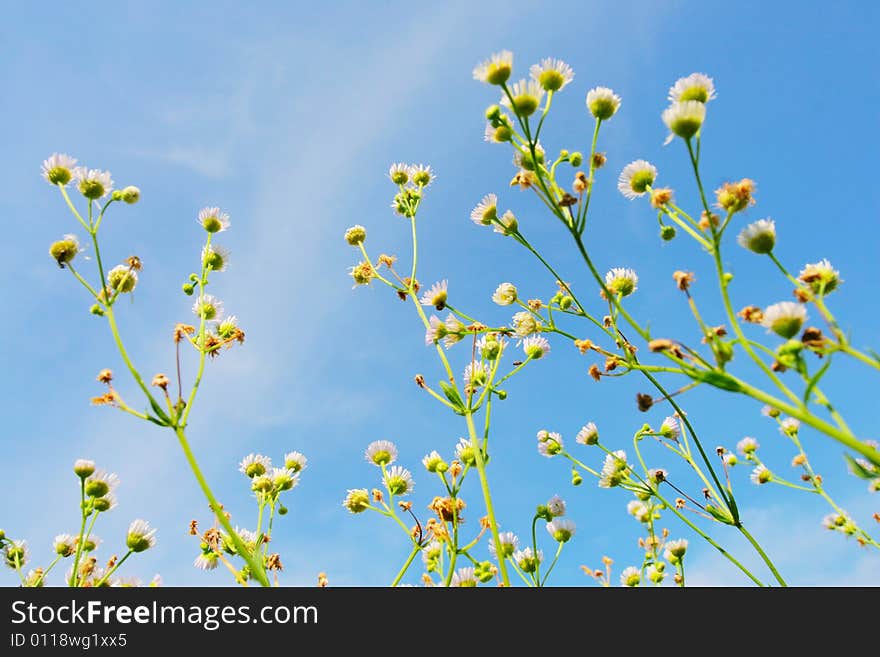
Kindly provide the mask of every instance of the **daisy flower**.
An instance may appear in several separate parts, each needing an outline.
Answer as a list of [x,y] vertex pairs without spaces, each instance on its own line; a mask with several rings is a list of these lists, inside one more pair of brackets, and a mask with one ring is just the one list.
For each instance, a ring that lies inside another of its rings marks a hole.
[[17,569],[17,567],[22,567],[28,562],[30,554],[27,542],[23,540],[14,540],[12,541],[7,541],[4,552],[4,559],[7,566],[12,569]]
[[688,539],[678,539],[676,540],[670,540],[665,543],[665,549],[664,556],[666,560],[673,564],[680,560],[686,553],[688,546]]
[[370,505],[370,493],[365,489],[349,489],[342,505],[351,513],[356,514],[361,513],[368,509]]
[[755,439],[751,437],[745,437],[737,443],[737,450],[746,455],[752,454],[757,451],[759,447],[759,443]]
[[271,459],[263,455],[251,453],[243,458],[239,465],[239,471],[247,476],[251,478],[264,474],[271,466]]
[[462,437],[456,445],[454,452],[457,460],[466,465],[475,465],[475,452],[471,443],[468,439]]
[[477,226],[487,226],[492,224],[497,217],[497,197],[493,192],[484,196],[478,204],[473,209],[470,214],[471,219]]
[[544,559],[543,551],[539,549],[535,555],[531,547],[527,547],[521,550],[517,550],[513,555],[514,560],[522,571],[528,573],[535,572],[537,568],[538,564],[542,563]]
[[437,282],[422,295],[420,299],[420,303],[425,306],[434,306],[438,311],[442,311],[445,307],[446,302],[448,298],[448,283],[446,279],[442,281]]
[[413,183],[419,187],[427,187],[436,177],[429,165],[417,164],[409,165],[408,172],[409,176]]
[[400,466],[393,466],[383,475],[383,482],[391,495],[399,496],[408,494],[414,489],[414,482],[410,472],[406,469]]
[[223,303],[218,299],[212,295],[206,294],[197,299],[192,308],[192,312],[198,317],[203,318],[208,321],[213,320],[219,320],[223,317],[224,311]]
[[518,297],[518,292],[516,287],[512,283],[504,282],[497,287],[492,297],[493,302],[500,306],[506,306],[514,304]]
[[116,474],[108,472],[104,470],[97,470],[85,480],[85,492],[88,497],[103,497],[115,489],[118,485],[120,480]]
[[669,89],[668,98],[671,102],[696,101],[702,103],[706,103],[716,97],[715,89],[713,79],[702,73],[694,73],[688,76],[678,79],[673,86]]
[[824,259],[819,262],[805,265],[799,274],[798,279],[810,286],[814,293],[819,294],[827,294],[836,289],[841,282],[839,272],[832,265],[829,260]]
[[473,70],[473,76],[475,80],[494,85],[501,85],[509,79],[512,70],[513,58],[512,52],[503,49],[502,51],[492,54],[491,57],[477,65]]
[[627,268],[613,268],[605,274],[605,284],[609,291],[616,295],[627,296],[637,290],[638,277],[634,270]]
[[488,373],[486,368],[483,363],[474,361],[468,364],[464,371],[463,377],[466,386],[471,386],[477,388],[484,386],[488,379]]
[[621,585],[625,587],[636,587],[640,585],[641,581],[641,574],[639,569],[631,566],[623,570],[620,576]]
[[68,557],[73,555],[76,550],[76,537],[69,534],[58,534],[53,541],[53,549],[56,554],[62,557]]
[[435,344],[447,335],[446,327],[443,321],[435,315],[432,315],[429,320],[429,324],[425,334],[425,343],[427,347]]
[[66,186],[72,178],[74,169],[76,168],[77,160],[69,155],[58,153],[54,153],[44,160],[41,167],[42,175],[50,184]]
[[603,121],[610,119],[619,109],[622,99],[609,88],[605,87],[595,87],[588,92],[586,98],[586,104],[591,114],[596,118]]
[[670,416],[665,418],[660,427],[658,433],[665,438],[674,440],[678,438],[681,432],[679,422],[675,417]]
[[230,250],[218,245],[207,246],[203,247],[201,255],[204,266],[210,266],[212,271],[217,272],[221,272],[225,271],[228,265],[230,256]]
[[[501,558],[506,558],[513,555],[517,551],[519,543],[518,537],[512,532],[501,532],[499,535],[499,543],[501,546]],[[498,557],[493,538],[490,538],[488,542],[488,550],[492,557],[497,559]]]
[[446,348],[450,348],[464,337],[466,330],[466,326],[450,312],[445,322],[446,335],[444,341]]
[[463,567],[456,570],[451,579],[450,584],[451,587],[477,587],[477,581],[474,567]]
[[396,461],[398,454],[395,444],[387,440],[378,440],[369,444],[365,451],[365,457],[368,462],[378,466],[386,465],[391,465]]
[[674,136],[678,136],[686,140],[690,139],[698,133],[705,119],[706,113],[706,107],[704,103],[694,100],[688,100],[679,102],[675,102],[662,112],[661,118],[671,133],[665,141],[666,145],[671,142]]
[[91,200],[97,200],[107,195],[112,189],[113,183],[110,172],[94,169],[90,169],[80,166],[72,170],[72,178],[77,184],[79,190],[82,195]]
[[762,326],[784,338],[789,339],[798,333],[807,317],[806,308],[803,304],[787,301],[768,306],[763,313]]
[[209,553],[202,553],[197,556],[193,564],[195,568],[207,571],[215,569],[218,565],[219,559],[216,553],[211,552]]
[[498,220],[494,227],[494,232],[507,236],[515,233],[518,229],[518,222],[513,213],[508,209]]
[[560,453],[563,449],[563,443],[561,435],[556,432],[550,432],[542,430],[537,433],[537,451],[543,456],[550,458]]
[[523,338],[537,331],[539,327],[537,322],[532,314],[527,311],[520,311],[513,316],[512,326],[518,336]]
[[156,542],[155,534],[157,530],[150,527],[148,522],[137,518],[129,527],[126,540],[126,544],[129,549],[134,552],[142,552],[155,546]]
[[229,214],[221,211],[220,207],[206,207],[201,209],[198,215],[198,222],[208,233],[216,233],[226,231],[230,226]]
[[737,242],[740,246],[749,250],[757,254],[767,254],[772,252],[775,246],[776,238],[776,231],[774,221],[769,219],[761,219],[748,225],[741,231],[737,237]]
[[445,465],[443,460],[439,453],[435,450],[423,457],[422,462],[427,471],[432,473],[437,472],[442,463]]
[[522,344],[525,355],[533,360],[540,359],[548,354],[551,350],[550,343],[543,337],[539,335],[533,335],[524,339]]
[[535,113],[539,106],[545,94],[545,89],[536,81],[523,79],[513,84],[510,90],[510,98],[506,93],[501,96],[500,103],[522,117],[528,117]]
[[549,499],[546,505],[548,511],[552,517],[556,517],[564,515],[566,511],[566,505],[563,499],[557,495],[555,495]]
[[305,469],[308,461],[307,457],[296,450],[285,455],[284,459],[285,467],[295,473],[299,473]]
[[121,293],[131,293],[136,286],[138,281],[138,274],[130,265],[120,264],[109,270],[107,274],[107,280],[110,288]]
[[592,422],[589,422],[580,429],[575,438],[576,442],[583,445],[594,445],[598,443],[599,435],[598,429],[596,424]]
[[750,475],[751,482],[757,485],[761,485],[772,481],[773,477],[772,473],[762,464],[758,464],[753,470]]
[[547,523],[546,528],[549,534],[559,543],[564,543],[570,540],[576,532],[576,527],[574,522],[567,519],[557,518]]
[[552,92],[560,91],[574,79],[574,70],[562,60],[550,58],[545,58],[539,64],[535,64],[530,67],[530,77],[541,86],[545,91]]
[[397,185],[405,185],[409,180],[410,170],[410,166],[401,162],[399,163],[395,163],[390,166],[388,175],[392,182]]
[[73,469],[74,471],[79,477],[84,478],[89,476],[95,472],[96,465],[94,461],[86,459],[77,459],[74,464]]
[[618,190],[627,198],[631,200],[643,195],[647,192],[647,188],[653,184],[657,176],[657,169],[650,163],[644,160],[637,160],[626,165],[619,175],[618,184]]

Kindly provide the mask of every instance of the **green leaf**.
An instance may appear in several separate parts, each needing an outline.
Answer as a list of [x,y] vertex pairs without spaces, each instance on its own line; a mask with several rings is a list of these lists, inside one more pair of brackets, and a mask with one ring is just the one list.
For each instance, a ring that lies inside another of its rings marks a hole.
[[852,474],[862,479],[871,480],[877,478],[877,474],[873,473],[858,462],[858,461],[848,454],[843,455],[848,463]]
[[742,392],[742,387],[737,381],[730,376],[722,372],[691,369],[692,370],[688,370],[688,375],[695,380],[700,381],[721,389],[733,392]]
[[831,363],[831,359],[828,358],[827,362],[809,380],[803,396],[803,400],[805,404],[809,403],[810,396],[813,390],[828,369]]
[[445,381],[441,380],[439,384],[446,397],[454,407],[456,413],[463,415],[465,414],[465,408],[464,403],[455,387]]
[[724,524],[733,525],[735,524],[735,522],[727,510],[718,508],[708,503],[705,507],[705,511],[711,515],[718,521]]

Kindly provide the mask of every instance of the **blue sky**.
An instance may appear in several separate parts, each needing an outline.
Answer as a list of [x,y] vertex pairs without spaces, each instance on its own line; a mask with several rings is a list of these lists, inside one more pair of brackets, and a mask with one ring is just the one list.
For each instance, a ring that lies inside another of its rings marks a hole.
[[[874,289],[878,276],[878,198],[874,193],[879,81],[865,73],[879,11],[864,3],[647,2],[617,3],[440,3],[415,9],[411,3],[308,5],[264,3],[257,12],[238,3],[96,3],[78,6],[8,8],[1,38],[4,142],[0,202],[8,233],[0,245],[6,337],[2,349],[6,495],[0,525],[11,536],[28,538],[37,561],[47,561],[52,535],[75,530],[77,486],[69,467],[77,457],[90,457],[121,476],[120,504],[95,531],[118,547],[130,519],[143,516],[159,527],[159,546],[131,563],[126,574],[162,574],[168,584],[226,585],[225,575],[192,569],[197,547],[185,532],[190,518],[209,515],[172,434],[108,409],[88,406],[99,368],[114,368],[124,397],[137,399],[103,322],[89,315],[86,298],[46,255],[47,244],[77,227],[59,198],[39,177],[39,163],[53,151],[67,152],[143,190],[142,203],[113,211],[101,233],[108,260],[137,253],[146,264],[133,303],[119,304],[123,334],[144,375],[173,369],[170,327],[189,316],[190,301],[178,289],[197,262],[202,235],[193,218],[203,205],[220,204],[232,214],[233,230],[221,236],[235,259],[214,289],[247,330],[247,344],[211,363],[190,422],[191,441],[215,490],[240,524],[252,524],[252,502],[236,463],[252,450],[278,458],[296,448],[311,460],[275,537],[288,584],[312,584],[320,570],[336,585],[388,583],[408,552],[396,526],[373,515],[350,517],[339,504],[347,488],[375,485],[376,473],[361,457],[367,442],[391,438],[416,476],[416,509],[436,494],[418,461],[432,448],[449,455],[464,426],[411,384],[415,372],[436,380],[441,372],[413,310],[379,288],[352,290],[344,271],[356,258],[340,236],[354,222],[368,226],[370,251],[407,254],[408,228],[388,207],[393,190],[384,176],[392,160],[429,162],[440,174],[421,211],[420,281],[449,278],[452,303],[487,322],[509,322],[508,313],[488,300],[499,281],[511,280],[530,297],[547,296],[553,282],[515,245],[469,223],[468,212],[484,193],[497,191],[531,238],[574,286],[593,289],[564,234],[530,196],[505,188],[513,171],[507,149],[482,143],[483,112],[496,92],[470,79],[473,64],[499,48],[515,50],[518,75],[543,56],[561,57],[576,69],[575,82],[558,97],[542,142],[548,147],[588,150],[592,127],[582,102],[589,87],[608,84],[623,97],[623,107],[600,138],[610,160],[599,176],[588,233],[599,267],[634,266],[642,281],[630,309],[666,335],[695,335],[683,300],[670,281],[674,268],[697,271],[696,295],[709,322],[722,323],[708,260],[685,238],[661,246],[652,212],[615,192],[616,173],[630,160],[645,156],[691,209],[695,200],[681,143],[662,148],[666,89],[677,77],[699,70],[714,76],[718,90],[703,137],[706,185],[747,176],[759,181],[758,203],[747,216],[777,220],[780,257],[793,268],[828,256],[847,282],[831,301],[859,347],[880,344]],[[637,523],[625,515],[626,494],[585,485],[573,490],[565,463],[538,457],[533,436],[540,427],[560,431],[570,444],[582,423],[595,420],[609,446],[626,448],[642,421],[659,423],[665,412],[637,415],[631,399],[643,386],[635,376],[594,385],[573,348],[557,340],[551,357],[516,379],[496,416],[490,476],[503,528],[526,534],[533,507],[557,492],[566,499],[579,531],[556,569],[556,584],[591,585],[577,567],[612,555],[617,571],[640,560]],[[819,499],[779,488],[750,486],[744,467],[735,473],[745,520],[791,582],[802,584],[880,584],[880,559],[820,527],[825,508]],[[709,447],[755,435],[770,466],[788,474],[792,453],[753,402],[712,391],[697,391],[683,401]],[[877,505],[860,481],[848,476],[836,443],[805,429],[803,440],[833,494],[867,528]],[[763,305],[788,298],[790,291],[766,263],[732,245],[724,256],[735,276],[734,303]],[[877,438],[877,424],[864,391],[875,375],[840,359],[826,386],[858,435]],[[691,538],[689,574],[694,584],[744,584],[738,573],[668,516],[670,532]],[[751,564],[747,547],[721,528],[712,533]],[[481,502],[475,487],[468,494],[474,520]]]

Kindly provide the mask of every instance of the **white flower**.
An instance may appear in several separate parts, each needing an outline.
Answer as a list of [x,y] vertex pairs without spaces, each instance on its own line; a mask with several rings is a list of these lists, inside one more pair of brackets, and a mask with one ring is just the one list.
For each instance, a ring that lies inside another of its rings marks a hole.
[[405,495],[411,492],[414,487],[414,481],[409,471],[401,466],[393,466],[383,475],[383,482],[392,495]]
[[[531,152],[527,149],[525,153],[517,148],[515,151],[514,149],[513,162],[514,166],[520,169],[527,170],[533,170],[537,168],[534,162],[533,163]],[[536,142],[535,147],[535,155],[539,164],[544,161],[545,151],[540,142]]]
[[422,559],[426,566],[433,560],[439,559],[443,546],[438,540],[434,539],[429,542],[422,550]]
[[792,417],[788,417],[781,421],[779,429],[782,434],[788,436],[797,435],[800,427],[800,421]]
[[369,444],[365,451],[365,457],[368,462],[378,466],[385,465],[391,465],[396,461],[398,454],[395,444],[387,440],[378,440]]
[[239,471],[251,478],[264,474],[271,466],[271,458],[258,454],[251,453],[242,459],[239,465]]
[[444,463],[440,454],[435,450],[423,457],[422,462],[425,468],[430,472],[437,472],[439,465]]
[[527,547],[521,550],[518,550],[514,553],[513,558],[521,570],[528,573],[535,572],[538,564],[540,564],[544,559],[543,550],[538,550],[536,556],[533,552],[532,548]]
[[539,64],[535,64],[530,67],[530,76],[536,82],[546,91],[560,91],[574,79],[574,72],[572,68],[561,60],[550,58],[545,58]]
[[636,160],[625,166],[621,172],[618,181],[618,190],[627,198],[631,200],[643,195],[647,192],[647,187],[653,185],[657,175],[657,168],[645,160]]
[[466,331],[466,326],[456,317],[451,312],[447,317],[445,324],[446,336],[445,334],[444,343],[447,349],[458,342],[463,339]]
[[694,101],[705,103],[717,97],[716,96],[713,79],[702,73],[694,73],[688,76],[678,79],[675,83],[669,90],[668,98],[671,102]]
[[737,443],[737,448],[742,454],[747,455],[754,453],[759,447],[759,443],[755,439],[751,437],[745,437]]
[[491,143],[504,143],[509,140],[509,137],[505,139],[501,136],[507,137],[510,133],[508,128],[505,126],[500,126],[497,128],[487,121],[484,131],[484,141]]
[[291,470],[286,468],[279,468],[275,467],[269,474],[272,480],[276,492],[289,490],[296,486],[299,482],[298,475]]
[[488,378],[488,373],[486,368],[482,362],[473,361],[465,367],[463,376],[465,385],[477,388],[484,386],[487,382]]
[[193,304],[192,311],[196,316],[209,321],[222,319],[224,312],[223,302],[212,295],[204,294]]
[[99,498],[102,497],[115,490],[118,485],[120,480],[116,474],[108,472],[102,469],[96,471],[85,480],[85,491],[87,496]]
[[752,483],[759,485],[772,481],[773,477],[772,473],[762,464],[758,464],[753,470],[750,476]]
[[589,422],[581,428],[577,434],[575,439],[577,443],[585,445],[594,445],[598,442],[599,434],[598,429],[595,423]]
[[247,529],[243,529],[236,526],[235,528],[235,532],[239,537],[243,543],[250,546],[255,544],[257,538],[256,533]]
[[688,539],[678,539],[676,540],[670,540],[666,542],[665,547],[664,558],[671,563],[675,563],[681,559],[686,553],[688,546]]
[[429,320],[429,324],[425,334],[425,342],[426,346],[430,346],[436,344],[438,341],[446,336],[446,327],[442,320],[435,315],[432,315]]
[[451,579],[450,584],[451,587],[477,587],[477,581],[474,567],[464,567],[456,570]]
[[738,461],[737,455],[731,452],[728,452],[722,455],[722,460],[724,464],[730,467],[737,465]]
[[775,222],[769,218],[758,220],[746,226],[738,235],[737,241],[740,246],[758,254],[767,254],[771,252],[775,246],[776,238]]
[[471,220],[478,226],[487,226],[492,224],[493,220],[497,218],[497,197],[493,192],[483,197],[481,201],[475,206],[470,215]]
[[203,248],[201,253],[202,261],[206,266],[210,265],[213,272],[221,272],[225,271],[229,263],[231,252],[227,249],[218,245],[211,245],[210,247],[206,245]]
[[764,310],[762,322],[762,326],[782,337],[788,339],[792,338],[800,329],[807,317],[806,308],[803,304],[787,301],[772,304]]
[[540,430],[537,434],[537,451],[543,456],[550,458],[560,453],[563,449],[563,441],[561,435],[556,432],[549,432],[545,430]]
[[512,283],[504,282],[497,287],[492,297],[492,301],[498,305],[503,306],[507,306],[516,302],[518,295],[517,288]]
[[420,187],[427,187],[436,177],[429,165],[417,164],[411,164],[408,169],[408,173],[410,178],[414,184]]
[[530,312],[522,311],[515,314],[513,318],[512,326],[519,337],[525,337],[537,331],[539,326],[533,315]]
[[285,455],[284,460],[285,467],[295,473],[298,473],[302,471],[307,467],[308,458],[296,450]]
[[216,322],[216,332],[219,337],[226,340],[233,338],[238,330],[238,323],[237,316],[233,315],[228,315],[221,320]]
[[564,515],[566,510],[566,505],[563,499],[556,495],[554,495],[546,504],[547,509],[551,516],[556,517]]
[[93,473],[94,473],[96,465],[94,461],[86,459],[77,459],[74,464],[73,469],[76,474],[81,477],[87,477]]
[[547,523],[546,528],[548,532],[554,540],[560,543],[564,543],[570,540],[577,530],[574,522],[567,519],[557,518]]
[[475,462],[475,451],[471,443],[468,439],[461,437],[457,443],[454,451],[456,459],[466,465],[473,465]]
[[605,274],[605,284],[609,291],[616,295],[627,296],[637,290],[638,276],[634,270],[626,268],[613,268]]
[[125,264],[120,264],[110,269],[107,273],[108,286],[112,289],[121,293],[128,293],[133,291],[138,281],[138,274],[133,268]]
[[58,534],[53,541],[53,549],[57,555],[64,557],[73,555],[76,549],[76,537],[69,534]]
[[112,190],[113,183],[110,172],[79,166],[72,170],[72,178],[77,184],[78,188],[83,195],[92,200],[96,200],[105,196]]
[[[84,540],[82,548],[84,552],[90,552],[95,551],[99,547],[102,542],[102,539],[96,535],[90,533]],[[78,542],[78,538],[74,538],[74,543]]]
[[637,587],[641,582],[641,574],[639,569],[631,566],[623,570],[620,576],[621,585],[627,587]]
[[666,438],[674,440],[678,438],[681,432],[679,422],[675,417],[669,416],[664,419],[658,431],[660,435]]
[[591,114],[596,118],[604,121],[610,119],[619,109],[622,99],[609,88],[605,87],[595,87],[588,92],[586,98],[586,104]]
[[512,51],[503,50],[493,54],[489,59],[477,65],[473,70],[473,77],[478,81],[491,84],[501,84],[509,78],[512,69],[513,57]]
[[[501,532],[499,535],[499,542],[501,546],[502,558],[505,558],[512,555],[517,551],[519,543],[518,537],[512,532]],[[493,559],[498,557],[493,539],[491,537],[488,542],[488,549]]]
[[445,306],[448,296],[448,285],[447,280],[438,281],[422,295],[420,299],[420,304],[427,306],[434,306],[438,310],[442,310]]
[[675,136],[688,140],[698,133],[705,119],[706,113],[706,104],[693,100],[675,102],[662,112],[661,118],[671,132],[664,143],[669,144]]
[[649,510],[646,504],[639,500],[631,500],[627,506],[627,512],[635,517],[640,522],[645,522],[649,516]]
[[533,80],[520,80],[512,85],[510,91],[513,101],[512,103],[507,94],[503,94],[500,100],[501,104],[510,109],[520,116],[527,117],[534,113],[538,108],[545,94],[545,89],[537,82]]
[[534,360],[540,359],[548,354],[551,349],[550,343],[546,339],[539,335],[533,335],[524,339],[522,343],[523,349],[526,356]]
[[129,549],[134,552],[142,552],[155,546],[156,542],[155,534],[157,530],[150,527],[148,522],[137,518],[129,527],[126,540],[126,544]]
[[203,553],[199,554],[194,561],[194,565],[197,569],[206,570],[213,570],[218,566],[219,559],[216,553],[211,552],[207,554]]
[[658,570],[656,566],[652,564],[646,568],[645,573],[648,579],[658,585],[665,579],[666,575],[665,571]]
[[824,259],[816,263],[808,264],[799,272],[798,279],[810,286],[814,293],[819,294],[827,294],[836,289],[839,284],[843,282],[840,278],[840,274],[832,265],[828,259]]
[[206,207],[201,209],[198,215],[198,223],[207,231],[211,233],[223,232],[230,227],[230,221],[229,214],[223,211],[218,207]]
[[17,567],[22,567],[29,561],[29,547],[26,541],[22,540],[7,541],[5,548],[4,557],[6,565],[12,569],[17,569]]
[[66,185],[73,178],[73,172],[76,168],[77,160],[69,155],[59,153],[55,153],[43,161],[41,169],[42,175],[49,183],[54,184]]
[[618,450],[606,455],[598,485],[603,488],[611,488],[619,485],[625,480],[628,467],[626,460],[626,453],[622,450]]
[[498,223],[494,227],[494,232],[507,236],[515,233],[518,228],[518,223],[513,213],[509,209],[498,219]]
[[394,184],[401,185],[405,184],[409,181],[410,165],[400,162],[399,163],[395,163],[390,166],[388,176]]
[[476,347],[480,356],[490,360],[496,360],[507,346],[507,341],[502,337],[483,335],[476,343]]

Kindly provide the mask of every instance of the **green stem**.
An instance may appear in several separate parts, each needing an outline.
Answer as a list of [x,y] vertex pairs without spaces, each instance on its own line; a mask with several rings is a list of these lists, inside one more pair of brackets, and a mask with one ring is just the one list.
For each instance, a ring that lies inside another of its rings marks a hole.
[[746,537],[761,557],[781,586],[786,587],[788,586],[774,565],[755,538],[740,524],[736,526],[742,534]]
[[396,576],[392,582],[390,586],[392,587],[396,587],[412,563],[414,559],[421,549],[419,546],[414,547],[409,556]]
[[559,542],[554,558],[541,582],[540,586],[544,587],[549,577],[557,562],[565,542]]
[[262,565],[257,559],[247,548],[230,523],[207,483],[196,461],[182,427],[175,427],[175,433],[192,471],[200,487],[217,519],[229,535],[238,554],[243,558],[250,568],[251,574],[262,586],[269,587],[270,583]]
[[102,586],[118,569],[128,558],[134,552],[130,549],[95,585],[94,585],[96,589],[97,588]]
[[50,564],[42,573],[39,577],[35,582],[33,586],[35,587],[39,587],[45,579],[46,576],[58,562],[62,557],[59,553],[55,558]]
[[77,580],[79,561],[81,557],[85,528],[86,528],[87,516],[85,509],[85,477],[80,477],[81,485],[81,502],[80,506],[81,514],[81,527],[78,536],[77,547],[71,577],[69,584],[73,587],[77,587]]

